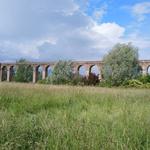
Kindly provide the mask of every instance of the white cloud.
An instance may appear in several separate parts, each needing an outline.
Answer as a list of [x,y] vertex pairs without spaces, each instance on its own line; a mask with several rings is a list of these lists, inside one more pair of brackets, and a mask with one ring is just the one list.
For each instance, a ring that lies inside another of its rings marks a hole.
[[107,7],[109,7],[105,4],[98,9],[93,12],[93,18],[98,21],[101,21],[103,17],[107,12]]
[[141,36],[134,34],[136,35],[128,35],[125,39],[124,37],[123,42],[127,42],[125,43],[131,42],[141,50],[145,49],[149,49],[150,47],[150,37],[141,37],[143,36],[139,37]]
[[[139,39],[138,36],[134,38],[129,37],[125,38],[125,28],[114,22],[114,23],[109,22],[107,23],[98,23],[91,17],[85,14],[73,0],[62,0],[64,1],[56,0],[18,0],[8,0],[2,1],[0,0],[0,61],[12,60],[14,61],[20,58],[25,58],[30,60],[47,61],[62,59],[89,60],[100,60],[105,53],[115,44],[118,42],[128,42],[128,40],[132,41],[137,44],[140,42],[141,48],[150,47],[148,43],[147,39]],[[104,14],[103,10],[102,13],[98,14],[99,17]]]
[[138,3],[134,5],[131,9],[131,10],[133,14],[137,19],[139,22],[144,21],[146,17],[147,14],[150,14],[150,2],[140,2],[142,3]]
[[122,27],[115,23],[103,23],[101,24],[95,24],[92,28],[92,30],[104,36],[105,37],[110,39],[119,38],[123,36],[125,31],[125,28]]

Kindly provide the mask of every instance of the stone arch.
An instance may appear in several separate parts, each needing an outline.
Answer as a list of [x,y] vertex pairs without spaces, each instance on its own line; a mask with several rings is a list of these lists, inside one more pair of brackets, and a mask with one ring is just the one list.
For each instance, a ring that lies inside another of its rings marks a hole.
[[41,80],[42,80],[42,79],[43,66],[42,65],[38,65],[36,68],[36,81]]
[[86,67],[83,65],[79,65],[78,67],[78,71],[79,75],[84,76],[86,76]]
[[10,68],[10,75],[9,79],[10,81],[14,81],[15,79],[16,70],[16,66],[10,66],[9,70]]
[[150,64],[147,68],[147,74],[150,75]]
[[2,66],[2,81],[7,81],[7,66]]
[[92,73],[98,76],[101,74],[100,69],[98,66],[94,64],[95,65],[90,66],[89,73]]
[[46,78],[47,77],[51,76],[53,68],[52,70],[52,68],[49,64],[48,66],[46,66],[45,70],[46,74]]

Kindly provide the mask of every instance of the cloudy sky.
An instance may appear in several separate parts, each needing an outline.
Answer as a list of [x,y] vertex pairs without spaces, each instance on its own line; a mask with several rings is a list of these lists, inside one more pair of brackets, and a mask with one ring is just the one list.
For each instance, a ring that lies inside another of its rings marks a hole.
[[138,0],[92,0],[0,0],[0,61],[15,61],[20,58],[24,58],[35,61],[50,61],[62,59],[83,60],[101,60],[104,55],[110,50],[113,45],[119,42],[124,43],[132,42],[136,46],[139,48],[139,53],[140,59],[150,59],[150,1]]

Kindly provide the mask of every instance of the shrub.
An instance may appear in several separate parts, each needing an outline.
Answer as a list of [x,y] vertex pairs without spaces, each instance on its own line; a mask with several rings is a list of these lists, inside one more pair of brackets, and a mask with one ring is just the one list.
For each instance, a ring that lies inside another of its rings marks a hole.
[[96,74],[92,73],[90,73],[88,77],[84,76],[78,75],[79,77],[77,81],[78,83],[78,85],[94,85],[94,86],[98,84],[99,82],[99,78]]
[[138,80],[145,84],[148,83],[150,83],[150,75],[142,75],[138,77]]
[[138,62],[138,49],[134,47],[130,44],[116,44],[112,49],[108,54],[108,55],[105,56],[103,60],[104,64],[102,69],[102,73],[105,81],[109,83],[114,86],[118,86],[122,84],[125,80],[126,81],[137,78],[138,75],[139,77],[140,72],[140,68]]
[[[72,75],[72,79],[68,80],[65,81],[65,79],[63,82],[59,82],[59,84],[63,84],[76,85],[82,85],[80,86],[89,85],[94,85],[94,86],[98,84],[99,83],[99,79],[98,76],[94,75],[96,74],[90,73],[89,77],[88,78],[84,76],[78,75],[80,74],[74,74]],[[53,80],[52,76],[49,77],[43,80],[40,80],[36,83],[43,84],[58,84]]]
[[77,74],[74,74],[72,80],[71,84],[72,83],[74,85],[84,85],[84,83],[83,79],[84,79],[81,75]]
[[143,83],[138,80],[134,79],[130,80],[129,79],[127,83],[126,81],[126,86],[129,87],[138,87],[136,88],[140,87],[143,87]]
[[111,82],[103,80],[99,82],[99,86],[102,87],[112,87],[112,86]]
[[144,83],[142,87],[145,88],[150,88],[150,83],[146,83],[145,85]]
[[37,83],[42,84],[47,84],[47,80],[45,79],[41,79],[43,80],[38,80]]
[[33,72],[33,68],[27,64],[29,63],[24,59],[20,59],[17,63],[18,63],[17,71],[15,75],[15,81],[20,82],[31,82],[32,80]]
[[67,84],[71,82],[73,75],[73,69],[72,62],[70,61],[59,61],[55,66],[52,73],[51,77],[50,77],[47,79],[48,83],[57,84]]
[[84,84],[87,85],[94,85],[94,86],[99,83],[99,78],[96,74],[92,73],[90,73],[88,77],[84,77],[83,80]]

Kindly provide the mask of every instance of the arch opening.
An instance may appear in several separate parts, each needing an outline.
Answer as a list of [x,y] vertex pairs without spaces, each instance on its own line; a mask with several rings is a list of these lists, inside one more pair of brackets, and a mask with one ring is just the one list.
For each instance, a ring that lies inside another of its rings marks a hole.
[[93,75],[99,76],[101,72],[100,71],[99,67],[96,65],[94,65],[90,67],[90,73],[95,74]]
[[82,77],[86,76],[86,67],[82,65],[81,64],[78,68],[79,75],[84,76]]
[[50,77],[52,74],[52,67],[51,66],[47,66],[46,69],[46,77]]
[[15,66],[11,66],[10,69],[10,81],[15,81],[16,68]]
[[7,79],[7,66],[3,66],[2,69],[2,81],[6,81]]
[[35,80],[39,81],[37,80],[42,80],[42,76],[43,68],[40,64],[39,67],[38,65],[36,69],[37,79]]
[[147,74],[150,75],[150,64],[147,69]]

